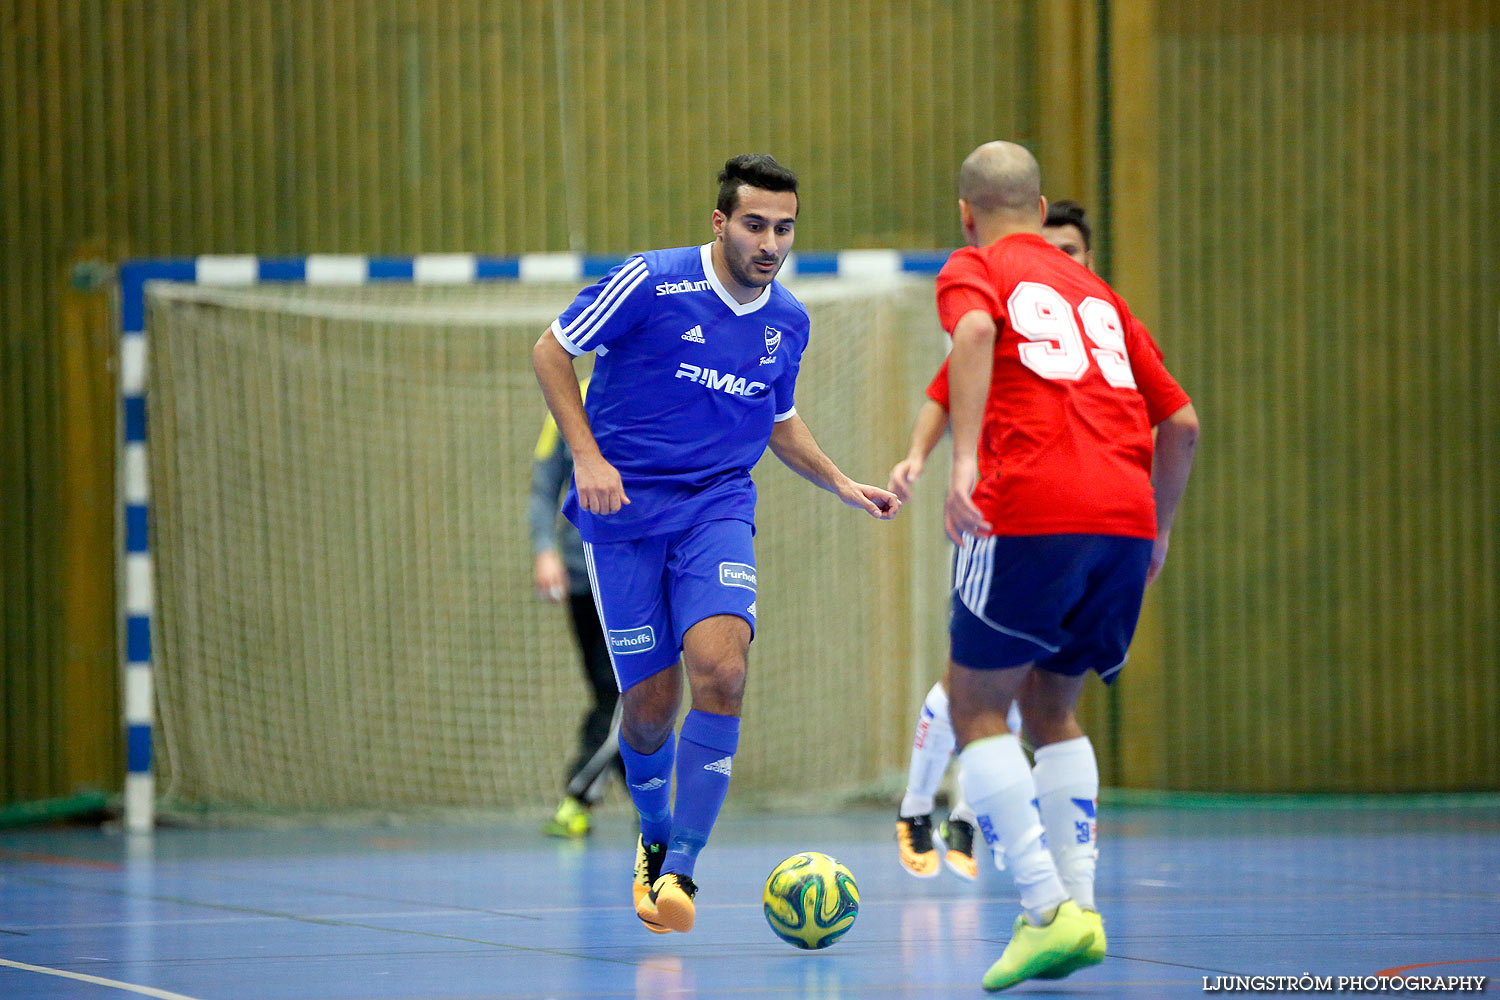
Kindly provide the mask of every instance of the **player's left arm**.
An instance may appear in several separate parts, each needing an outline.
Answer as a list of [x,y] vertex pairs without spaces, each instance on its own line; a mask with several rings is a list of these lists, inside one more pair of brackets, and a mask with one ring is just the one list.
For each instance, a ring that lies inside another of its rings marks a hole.
[[1152,465],[1151,480],[1155,498],[1157,532],[1147,576],[1148,586],[1157,576],[1163,567],[1170,543],[1171,528],[1190,475],[1199,435],[1199,421],[1190,401],[1158,425]]
[[893,494],[881,488],[855,482],[843,473],[818,445],[806,424],[799,415],[794,413],[774,424],[769,443],[772,452],[789,468],[816,485],[836,495],[849,506],[863,509],[872,516],[881,519],[894,518],[902,502]]
[[1163,353],[1144,325],[1126,309],[1124,317],[1135,380],[1147,406],[1148,418],[1155,431],[1151,477],[1156,509],[1157,531],[1147,575],[1148,586],[1161,572],[1169,549],[1172,526],[1190,475],[1200,431],[1199,420],[1189,397],[1164,366]]

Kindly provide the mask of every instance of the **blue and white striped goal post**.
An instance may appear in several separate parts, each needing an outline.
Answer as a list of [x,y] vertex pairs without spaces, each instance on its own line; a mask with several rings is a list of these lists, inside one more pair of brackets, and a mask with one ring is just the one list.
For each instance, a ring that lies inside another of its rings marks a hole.
[[[127,769],[122,802],[126,830],[143,833],[154,828],[153,725],[154,716],[152,622],[155,604],[154,567],[149,542],[149,486],[145,389],[147,357],[145,322],[146,286],[154,281],[223,286],[242,286],[275,283],[325,285],[396,283],[461,285],[495,281],[582,282],[602,277],[625,258],[571,253],[539,253],[508,257],[488,257],[458,252],[400,257],[326,254],[297,257],[262,257],[251,255],[205,255],[189,258],[134,259],[119,267],[121,332],[119,397],[118,512],[123,528],[121,591]],[[904,274],[935,275],[949,256],[950,250],[850,250],[790,255],[779,277],[880,277]]]

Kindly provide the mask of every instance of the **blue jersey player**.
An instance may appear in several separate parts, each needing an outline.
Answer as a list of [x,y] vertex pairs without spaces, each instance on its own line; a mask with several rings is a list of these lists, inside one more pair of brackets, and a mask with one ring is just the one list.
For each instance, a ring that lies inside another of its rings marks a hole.
[[[631,257],[577,297],[536,344],[532,359],[543,394],[575,458],[574,481],[563,510],[579,530],[623,705],[619,745],[640,827],[633,889],[638,917],[654,932],[689,931],[695,921],[693,869],[723,803],[738,742],[747,653],[755,625],[757,580],[752,540],[756,491],[749,472],[768,447],[792,470],[877,519],[891,519],[901,502],[885,489],[853,482],[821,450],[795,408],[796,379],[809,333],[808,312],[775,278],[792,245],[799,206],[796,176],[768,155],[750,153],[725,162],[708,245],[646,252]],[[581,400],[573,360],[589,350],[597,355],[586,407]],[[691,695],[691,709],[674,735],[685,671]],[[669,795],[675,769],[676,801]]]

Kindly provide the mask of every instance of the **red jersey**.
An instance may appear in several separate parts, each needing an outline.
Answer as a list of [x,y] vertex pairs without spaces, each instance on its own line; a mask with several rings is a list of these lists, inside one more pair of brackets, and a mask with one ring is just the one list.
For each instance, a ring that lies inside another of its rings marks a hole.
[[[978,450],[979,480],[972,498],[998,535],[1083,533],[1155,538],[1154,497],[1150,482],[1152,455],[1151,428],[1191,401],[1162,364],[1161,353],[1146,330],[1104,281],[1035,234],[1014,234],[984,248],[963,248],[950,257],[937,278],[937,305],[942,326],[951,334],[965,313],[982,309],[997,325],[990,390],[986,400]],[[927,394],[947,406],[946,362]]]

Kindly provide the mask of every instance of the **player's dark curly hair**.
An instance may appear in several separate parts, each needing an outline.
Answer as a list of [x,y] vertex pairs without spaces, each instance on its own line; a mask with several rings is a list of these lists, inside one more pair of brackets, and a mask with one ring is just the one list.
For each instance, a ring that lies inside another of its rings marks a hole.
[[[744,185],[776,192],[789,191],[796,195],[798,190],[798,181],[794,172],[782,165],[769,154],[760,153],[756,154],[742,154],[727,160],[718,177],[720,189],[716,208],[726,216],[731,216],[738,205],[740,185]],[[800,212],[800,196],[798,195],[797,207]]]
[[1046,227],[1074,226],[1078,229],[1082,237],[1085,251],[1091,249],[1091,230],[1084,208],[1075,201],[1065,199],[1049,203],[1045,223]]

